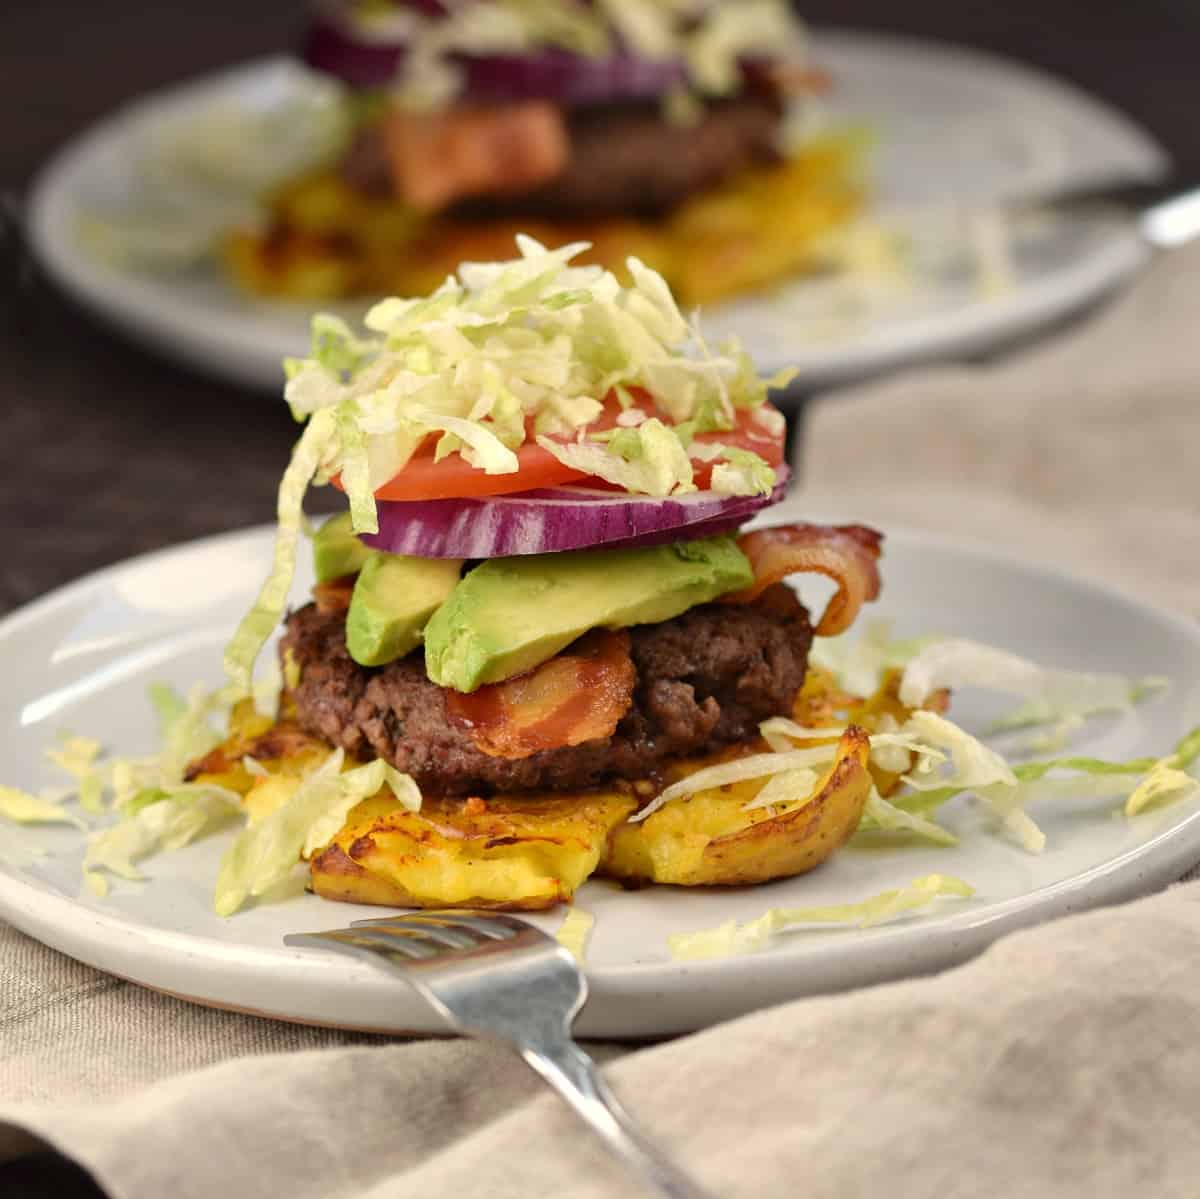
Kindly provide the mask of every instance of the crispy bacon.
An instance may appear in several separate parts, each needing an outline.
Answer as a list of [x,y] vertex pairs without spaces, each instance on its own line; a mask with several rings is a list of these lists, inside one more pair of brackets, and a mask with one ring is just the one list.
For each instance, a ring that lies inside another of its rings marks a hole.
[[385,125],[385,140],[395,192],[403,201],[424,212],[438,211],[460,199],[477,195],[521,193],[551,180],[565,168],[571,150],[561,109],[545,101],[529,101],[490,107],[460,106],[430,113],[392,112]]
[[467,731],[478,750],[490,756],[508,759],[526,758],[537,752],[581,743],[610,736],[631,705],[637,675],[630,654],[629,633],[595,629],[563,652],[527,674],[486,686],[468,694],[446,691],[446,707],[451,722]]
[[314,585],[312,592],[318,611],[325,615],[347,611],[350,605],[357,575],[345,575]]
[[724,603],[745,603],[753,601],[768,587],[795,573],[820,573],[833,580],[838,586],[815,630],[820,636],[834,636],[850,627],[863,603],[875,600],[880,592],[881,582],[877,564],[882,548],[882,534],[863,526],[823,526],[804,523],[758,530],[741,536],[737,543],[750,560],[756,578],[748,588],[722,597]]

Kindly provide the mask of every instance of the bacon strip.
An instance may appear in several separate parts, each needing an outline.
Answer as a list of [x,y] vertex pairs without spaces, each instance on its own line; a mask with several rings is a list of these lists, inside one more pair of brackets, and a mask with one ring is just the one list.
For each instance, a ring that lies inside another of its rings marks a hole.
[[527,674],[483,687],[469,694],[446,691],[446,708],[451,723],[466,730],[477,748],[489,756],[508,759],[522,759],[540,751],[569,746],[610,736],[630,707],[636,679],[628,632],[594,630],[563,652]]
[[437,211],[462,198],[478,195],[522,193],[552,179],[564,170],[571,150],[562,111],[546,101],[528,101],[491,107],[461,106],[430,113],[411,113],[399,110],[390,114],[383,129],[394,189],[398,197],[423,212]]
[[767,588],[794,573],[820,573],[833,580],[838,587],[815,630],[820,636],[834,636],[851,627],[863,603],[875,600],[879,595],[881,582],[877,564],[882,548],[882,534],[861,525],[831,526],[795,524],[753,531],[738,538],[738,545],[750,560],[755,575],[754,582],[746,589],[721,597],[724,603],[747,603],[753,601]]
[[327,614],[348,611],[357,577],[357,575],[345,575],[315,584],[312,590],[313,597],[319,612]]

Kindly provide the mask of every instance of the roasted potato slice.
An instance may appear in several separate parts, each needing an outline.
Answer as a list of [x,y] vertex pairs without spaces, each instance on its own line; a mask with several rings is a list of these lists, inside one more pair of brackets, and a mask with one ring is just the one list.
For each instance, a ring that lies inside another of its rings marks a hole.
[[[518,910],[540,910],[569,899],[577,887],[594,871],[611,832],[637,805],[626,792],[606,791],[581,794],[499,797],[488,800],[425,797],[420,813],[409,812],[385,792],[355,806],[335,840],[312,859],[312,888],[323,897],[362,903],[422,907],[474,906]],[[327,757],[331,747],[285,720],[275,724],[246,710],[234,712],[229,739],[188,768],[189,779],[217,783],[240,793],[251,820],[261,819],[288,800],[302,777]],[[248,755],[269,771],[266,776],[250,774],[242,764]]]
[[186,780],[223,786],[245,797],[262,781],[260,776],[250,773],[245,766],[246,758],[254,759],[270,773],[297,779],[318,765],[333,751],[328,744],[306,733],[290,720],[284,719],[277,722],[256,712],[251,701],[242,701],[232,711],[228,738],[208,753],[190,764],[185,773]]
[[461,800],[426,798],[419,813],[410,812],[389,797],[374,797],[355,807],[338,836],[310,862],[313,890],[326,898],[362,903],[420,907],[479,907],[512,910],[540,910],[570,899],[576,888],[595,870],[611,833],[637,805],[630,795],[615,791],[538,797],[516,796]]
[[733,784],[672,801],[639,824],[622,824],[614,831],[600,866],[600,873],[627,882],[697,886],[753,884],[804,873],[822,863],[856,830],[870,789],[868,735],[854,726],[840,736],[833,764],[810,795],[772,807],[747,811],[744,806],[757,795],[763,779]]

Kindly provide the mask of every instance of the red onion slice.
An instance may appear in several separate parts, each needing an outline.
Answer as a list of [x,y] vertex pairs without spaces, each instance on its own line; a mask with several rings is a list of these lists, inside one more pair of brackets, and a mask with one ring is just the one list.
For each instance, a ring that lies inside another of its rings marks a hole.
[[379,532],[360,538],[369,547],[418,557],[480,559],[557,552],[587,548],[629,548],[697,538],[734,530],[757,512],[783,498],[789,471],[780,465],[777,484],[770,496],[728,496],[708,491],[663,499],[607,490],[567,487],[500,496],[447,500],[378,502]]
[[407,51],[405,43],[384,38],[368,38],[358,33],[336,3],[314,6],[311,22],[305,33],[301,54],[304,62],[314,69],[330,74],[355,88],[370,89],[381,87],[393,82]]
[[465,93],[468,98],[484,102],[508,102],[535,99],[548,99],[569,106],[577,106],[623,100],[646,100],[658,98],[686,82],[686,70],[682,62],[648,60],[623,52],[603,59],[595,59],[551,49],[527,56],[464,57],[460,60],[465,72]]
[[[453,56],[464,73],[464,97],[481,102],[511,102],[543,98],[571,106],[660,97],[687,82],[686,65],[681,61],[645,59],[623,49],[605,58],[594,58],[551,47],[525,55]],[[364,32],[357,28],[344,3],[333,1],[315,6],[303,45],[303,60],[313,68],[331,74],[357,89],[380,88],[394,82],[407,53],[407,43],[383,30]],[[410,5],[430,17],[445,11],[435,0],[421,0]]]

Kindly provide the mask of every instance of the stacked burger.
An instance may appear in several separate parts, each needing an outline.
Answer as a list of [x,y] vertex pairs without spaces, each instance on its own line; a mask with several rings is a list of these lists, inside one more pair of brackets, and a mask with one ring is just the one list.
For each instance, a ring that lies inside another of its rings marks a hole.
[[847,220],[859,203],[855,147],[843,137],[799,145],[787,133],[799,104],[823,81],[806,63],[803,33],[786,0],[392,0],[327,0],[316,7],[304,51],[309,64],[346,85],[350,128],[344,153],[335,165],[284,188],[274,200],[271,226],[263,233],[240,233],[229,242],[228,258],[237,278],[253,290],[308,296],[428,290],[465,258],[499,258],[518,229],[555,243],[584,238],[592,243],[591,260],[616,268],[633,252],[663,271],[686,304],[711,300],[768,285],[817,264],[821,237]]
[[[855,726],[829,735],[830,747],[797,751],[823,763],[819,778],[783,753],[770,770],[740,768],[765,749],[760,724],[793,714],[804,689],[812,636],[842,633],[879,589],[880,536],[869,529],[795,524],[743,531],[744,523],[784,495],[784,421],[740,348],[710,346],[680,314],[663,279],[634,258],[629,288],[604,269],[571,265],[582,246],[550,251],[524,237],[516,261],[466,265],[428,299],[384,301],[369,313],[364,337],[330,317],[316,319],[312,357],[288,364],[287,400],[306,427],[282,482],[276,568],[226,654],[232,681],[245,691],[256,654],[283,611],[309,481],[331,481],[348,493],[349,509],[314,534],[315,597],[288,617],[280,648],[286,694],[275,721],[241,713],[229,741],[190,772],[246,791],[252,812],[336,808],[336,824],[309,845],[313,885],[323,895],[369,902],[538,908],[559,902],[596,870],[630,882],[745,883],[797,873],[818,863],[854,830],[870,788],[866,735]],[[837,588],[816,625],[783,578],[807,570],[832,577]],[[366,790],[339,792],[337,780],[369,778]],[[247,758],[257,763],[255,776],[234,778]]]

